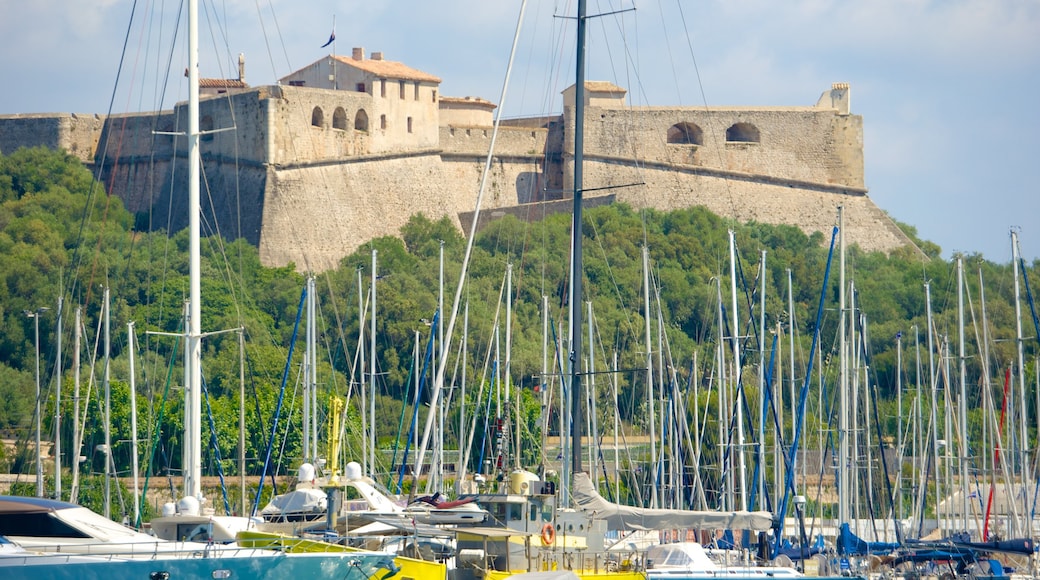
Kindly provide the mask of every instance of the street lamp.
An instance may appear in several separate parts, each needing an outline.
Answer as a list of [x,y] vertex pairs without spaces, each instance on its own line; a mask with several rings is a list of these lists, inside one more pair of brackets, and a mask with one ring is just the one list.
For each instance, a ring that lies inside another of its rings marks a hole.
[[40,364],[39,331],[39,317],[50,308],[44,307],[39,307],[35,311],[27,310],[24,311],[25,316],[34,320],[35,336],[35,375],[36,405],[35,409],[36,421],[35,439],[36,449],[36,471],[37,497],[44,497],[44,489],[41,449],[41,424],[42,420],[41,409]]

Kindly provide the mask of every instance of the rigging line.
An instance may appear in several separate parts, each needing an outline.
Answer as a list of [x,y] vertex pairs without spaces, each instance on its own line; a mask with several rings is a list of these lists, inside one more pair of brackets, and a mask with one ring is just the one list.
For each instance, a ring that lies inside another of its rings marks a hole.
[[[527,1],[524,0],[521,6],[506,73],[497,111],[488,152],[481,178],[473,220],[460,273],[460,281],[456,288],[449,324],[445,333],[444,343],[438,364],[431,399],[431,407],[435,407],[438,403],[444,380],[444,371],[450,350],[451,338],[454,332],[464,281],[467,273],[482,201],[486,191],[495,145],[499,132],[501,121],[501,111],[506,100],[507,90],[519,39],[519,34]],[[416,455],[416,465],[421,467],[432,428],[434,413],[428,414],[421,445]],[[418,473],[413,473],[413,482],[411,494],[415,493],[418,481]]]
[[[270,65],[275,78],[279,78],[272,51],[271,46],[266,28],[264,24],[264,18],[259,0],[254,2],[257,11],[257,15]],[[287,54],[285,54],[286,62],[289,71],[293,68],[289,64],[289,59]],[[273,15],[273,7],[269,1],[268,4]],[[278,23],[276,17],[274,22]],[[280,29],[278,32],[280,38]],[[283,44],[283,53],[284,51],[284,42]]]
[[[108,153],[108,141],[106,140],[102,153],[101,160],[96,167],[97,175],[92,181],[87,197],[83,218],[80,223],[80,231],[71,261],[74,266],[73,272],[78,272],[79,256],[79,249],[83,239],[83,231],[90,216],[93,212],[92,203]],[[124,38],[124,42],[109,104],[107,118],[111,118],[117,91],[128,49],[133,18],[138,4],[135,0],[131,8],[131,17]],[[92,290],[94,275],[96,271],[99,251],[103,237],[104,227],[107,222],[107,213],[112,197],[106,195],[106,200],[104,213],[89,277],[87,285],[86,301],[89,302]],[[79,279],[77,274],[74,279]]]
[[[704,112],[708,113],[707,118],[708,132],[711,137],[716,154],[716,160],[721,168],[724,164],[720,146],[719,131],[709,106],[703,82],[695,54],[688,24],[682,6],[682,0],[676,0],[676,4],[684,30],[696,80],[700,93]],[[730,215],[732,219],[737,219],[737,203],[729,180],[722,180],[730,206]]]

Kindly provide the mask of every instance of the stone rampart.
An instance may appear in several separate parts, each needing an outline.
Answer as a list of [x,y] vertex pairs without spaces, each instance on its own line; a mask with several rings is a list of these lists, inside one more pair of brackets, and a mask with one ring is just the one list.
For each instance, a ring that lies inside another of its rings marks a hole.
[[21,147],[36,147],[41,146],[53,149],[63,149],[85,163],[92,163],[101,133],[104,118],[100,115],[64,113],[57,114],[32,114],[0,116],[0,153],[9,154]]
[[[461,227],[460,217],[474,211],[492,133],[490,126],[439,123],[436,99],[290,86],[265,86],[200,101],[201,148],[204,176],[203,223],[214,224],[226,238],[244,237],[258,247],[265,265],[296,263],[301,270],[320,271],[337,266],[340,259],[374,236],[396,235],[412,214],[421,212],[434,219],[447,216]],[[627,108],[615,97],[599,99],[585,111],[585,187],[631,205],[666,210],[702,205],[725,217],[743,221],[797,225],[807,232],[831,233],[838,205],[845,206],[848,240],[868,250],[888,251],[912,243],[866,195],[863,172],[863,120],[840,106],[847,102],[848,88],[834,89],[816,107],[754,108]],[[0,117],[0,150],[7,152],[23,144],[64,148],[101,167],[102,182],[154,228],[186,228],[187,140],[182,134],[187,122],[185,102],[170,111],[103,118],[68,114]],[[523,204],[555,205],[540,203],[568,198],[573,171],[573,107],[565,107],[563,115],[508,120],[501,126],[481,208],[490,214],[523,213]]]

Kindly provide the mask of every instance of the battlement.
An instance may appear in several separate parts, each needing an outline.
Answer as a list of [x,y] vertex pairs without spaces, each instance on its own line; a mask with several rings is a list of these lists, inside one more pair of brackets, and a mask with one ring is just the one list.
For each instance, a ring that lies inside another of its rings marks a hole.
[[[227,237],[243,237],[259,247],[262,261],[270,266],[294,263],[302,270],[324,271],[371,237],[397,233],[414,212],[459,220],[472,213],[491,141],[494,103],[477,97],[442,97],[438,93],[440,79],[359,49],[350,57],[328,56],[281,80],[280,85],[240,88],[200,100],[201,154],[210,193],[202,208]],[[849,85],[837,82],[811,107],[629,107],[624,88],[594,80],[587,84],[585,136],[585,187],[613,189],[610,199],[665,210],[702,205],[727,218],[797,225],[807,232],[831,230],[837,205],[844,205],[851,241],[868,250],[889,250],[911,243],[866,194],[863,158],[863,117],[851,114]],[[153,223],[187,226],[182,196],[169,197],[186,186],[186,103],[179,103],[173,110],[111,117],[64,114],[0,116],[0,152],[36,145],[66,149],[88,164],[101,165],[102,182],[116,184],[113,192],[134,212],[153,211]],[[568,198],[573,178],[574,86],[563,91],[563,115],[508,120],[500,126],[482,211],[523,214],[523,206]]]

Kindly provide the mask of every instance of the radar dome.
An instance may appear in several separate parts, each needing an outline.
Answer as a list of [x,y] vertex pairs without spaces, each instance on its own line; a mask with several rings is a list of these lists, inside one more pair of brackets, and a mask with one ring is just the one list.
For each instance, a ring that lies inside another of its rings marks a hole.
[[362,478],[362,472],[360,464],[356,462],[352,461],[347,464],[345,470],[345,475],[348,480],[357,480]]
[[186,496],[177,502],[177,511],[182,514],[187,515],[198,515],[200,507],[199,501],[195,497]]

